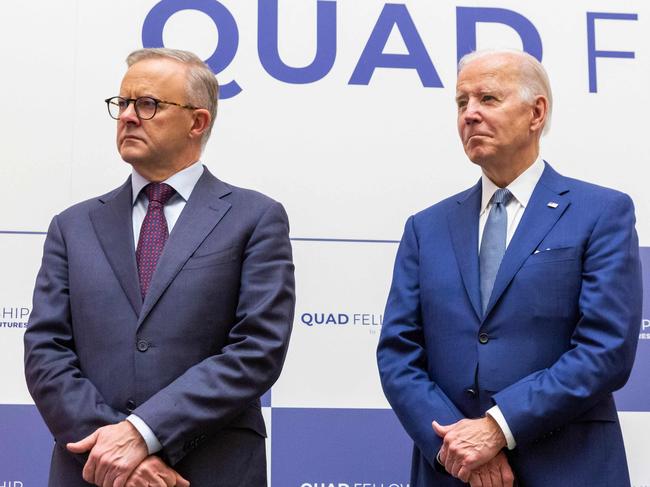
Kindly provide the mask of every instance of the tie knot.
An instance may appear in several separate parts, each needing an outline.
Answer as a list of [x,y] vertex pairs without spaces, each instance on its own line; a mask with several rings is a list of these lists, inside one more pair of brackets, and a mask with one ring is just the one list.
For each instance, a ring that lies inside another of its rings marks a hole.
[[500,204],[505,205],[509,202],[512,197],[512,195],[507,188],[499,188],[494,194],[492,198],[492,204]]
[[165,183],[149,183],[144,189],[145,193],[147,196],[150,202],[154,201],[159,203],[160,205],[164,206],[175,193],[175,190],[169,185]]

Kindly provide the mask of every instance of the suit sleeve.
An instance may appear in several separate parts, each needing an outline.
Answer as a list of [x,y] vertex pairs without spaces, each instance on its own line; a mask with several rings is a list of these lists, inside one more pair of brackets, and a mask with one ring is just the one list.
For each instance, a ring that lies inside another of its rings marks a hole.
[[295,301],[294,286],[294,273],[287,215],[279,203],[273,203],[260,217],[245,248],[242,263],[237,319],[229,332],[228,344],[219,354],[209,357],[189,369],[166,387],[155,394],[134,411],[154,432],[163,446],[163,450],[173,466],[188,452],[187,443],[188,437],[201,439],[225,426],[268,389],[278,378],[284,361],[292,327]]
[[413,216],[406,223],[404,234],[397,253],[392,284],[386,306],[382,330],[377,352],[378,365],[384,393],[403,426],[418,448],[434,468],[438,468],[435,458],[442,444],[441,440],[432,429],[432,423],[434,419],[441,424],[450,424],[465,418],[462,414],[436,383],[432,381],[427,371],[427,362],[420,305],[419,260],[419,251]]
[[68,263],[65,242],[56,217],[51,222],[45,242],[43,260],[37,277],[33,298],[33,308],[24,338],[25,350],[25,375],[28,388],[43,418],[56,440],[62,444],[81,439],[100,427],[122,421],[126,416],[108,406],[97,389],[83,374],[75,348],[71,318],[68,279]]
[[494,397],[512,431],[518,445],[533,441],[549,431],[559,428],[596,405],[625,384],[631,371],[637,346],[642,304],[642,287],[638,240],[635,229],[634,207],[630,198],[618,192],[612,200],[604,205],[605,209],[596,222],[583,252],[582,284],[579,300],[580,317],[573,332],[570,348],[549,368],[537,371],[497,393]]

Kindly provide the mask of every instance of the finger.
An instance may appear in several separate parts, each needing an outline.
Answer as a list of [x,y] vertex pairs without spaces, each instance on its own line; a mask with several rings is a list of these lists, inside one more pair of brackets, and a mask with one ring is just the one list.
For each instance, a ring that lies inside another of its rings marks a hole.
[[165,478],[158,476],[157,476],[155,482],[148,484],[152,487],[174,487],[175,485],[172,479],[165,476]]
[[514,487],[514,475],[508,463],[504,463],[506,464],[500,465],[499,471],[503,486],[506,487]]
[[[97,466],[97,460],[98,462],[97,454],[91,450],[87,460],[82,471],[82,476],[85,481],[91,483],[95,483],[95,474]],[[100,485],[99,483],[95,485]]]
[[444,468],[447,457],[447,451],[444,444],[443,444],[440,449],[438,453],[438,456],[439,462]]
[[[137,466],[136,469],[124,472],[118,473],[110,487],[126,487],[133,473],[137,470]],[[142,477],[141,475],[138,477]]]
[[101,478],[101,483],[97,481],[97,485],[102,485],[102,487],[114,487],[113,475],[109,475],[109,472],[102,472],[102,471],[98,469],[98,473],[96,473],[96,476],[102,474],[100,473],[104,473],[104,474]]
[[141,464],[138,468],[138,470],[144,478],[148,481],[148,485],[155,487],[161,486],[162,487],[174,487],[176,484],[176,472],[155,456],[152,456],[146,461],[146,465]]
[[434,431],[439,437],[444,438],[444,437],[448,432],[451,428],[452,425],[444,426],[441,425],[434,420],[432,423],[432,426]]
[[97,482],[97,485],[103,485],[103,487],[124,487],[125,484],[133,470],[128,471],[113,462],[106,461],[104,462],[99,462],[96,476],[102,483]]
[[125,486],[126,487],[168,487],[168,484],[162,479],[156,475],[155,475],[150,472],[145,473],[147,474],[141,475],[136,478],[131,476]]
[[126,487],[146,487],[149,485],[148,484],[144,479],[140,478],[130,477],[132,478],[129,478],[126,484]]
[[458,474],[462,466],[462,464],[456,459],[449,457],[446,463],[449,465],[448,471],[451,475],[458,478]]
[[101,459],[96,462],[95,479],[95,484],[99,486],[106,487],[113,487],[113,483],[114,475],[109,475],[111,466],[105,459],[103,460]]
[[485,487],[482,481],[480,474],[479,474],[475,472],[471,475],[469,480],[470,486],[471,487]]
[[486,472],[482,472],[481,476],[483,483],[484,487],[499,487],[500,485],[499,483],[495,484],[493,480],[492,474],[491,470]]
[[464,467],[460,467],[456,476],[459,479],[464,482],[468,482],[472,472],[468,468]]
[[504,483],[502,477],[500,469],[495,468],[491,468],[490,467],[489,472],[492,487],[504,487]]
[[143,478],[139,477],[131,476],[128,480],[125,486],[126,487],[147,487],[147,483]]
[[445,459],[443,461],[443,465],[446,471],[450,474],[452,474],[452,470],[454,462],[450,455],[446,455]]
[[162,481],[162,487],[176,487],[176,479],[175,472],[171,469],[169,467],[165,467],[165,470],[161,471],[162,472],[157,472],[156,476],[158,481]]
[[444,463],[445,464],[445,468],[452,476],[456,477],[458,472],[460,468],[460,463],[459,463],[453,458],[451,454],[449,454],[446,459]]
[[111,487],[125,487],[131,472],[129,472],[125,474],[121,474],[115,477],[115,479],[108,485]]
[[77,442],[67,444],[66,448],[73,453],[77,453],[78,454],[86,452],[92,449],[97,440],[98,432],[97,430],[90,435]]
[[175,472],[176,487],[190,487],[190,485],[189,481],[184,478],[177,472]]
[[104,483],[109,487],[124,487],[130,476],[139,465],[133,465],[131,458],[124,458],[121,460],[115,460],[116,463],[108,464],[106,467],[105,472]]
[[147,470],[142,469],[140,465],[129,477],[124,487],[147,487],[154,480],[152,476],[149,476]]

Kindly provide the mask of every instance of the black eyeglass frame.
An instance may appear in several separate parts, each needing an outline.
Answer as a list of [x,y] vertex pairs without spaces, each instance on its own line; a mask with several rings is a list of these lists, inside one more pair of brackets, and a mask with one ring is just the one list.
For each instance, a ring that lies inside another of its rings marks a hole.
[[[201,108],[190,105],[184,105],[179,103],[162,100],[149,96],[144,96],[136,98],[126,98],[119,96],[114,96],[104,100],[107,105],[108,112],[110,117],[119,121],[119,117],[128,107],[132,102],[137,116],[141,120],[151,120],[157,113],[159,104],[164,104],[176,106],[182,108],[195,110]],[[140,114],[140,110],[138,107],[138,101],[144,99],[154,101],[154,107],[153,114],[149,117],[142,117]],[[111,103],[116,100],[120,100],[126,102],[126,105],[121,113],[116,118],[111,112]]]

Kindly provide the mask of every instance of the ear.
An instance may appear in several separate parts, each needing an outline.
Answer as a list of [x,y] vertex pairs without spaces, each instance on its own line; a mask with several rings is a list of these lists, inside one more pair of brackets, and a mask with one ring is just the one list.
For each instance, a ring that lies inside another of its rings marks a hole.
[[535,99],[532,106],[532,117],[530,123],[530,130],[534,132],[536,131],[540,131],[543,129],[548,113],[548,99],[542,95],[538,95]]
[[210,125],[211,121],[211,114],[207,109],[199,108],[193,111],[192,118],[192,125],[189,134],[190,138],[201,138],[208,129]]

